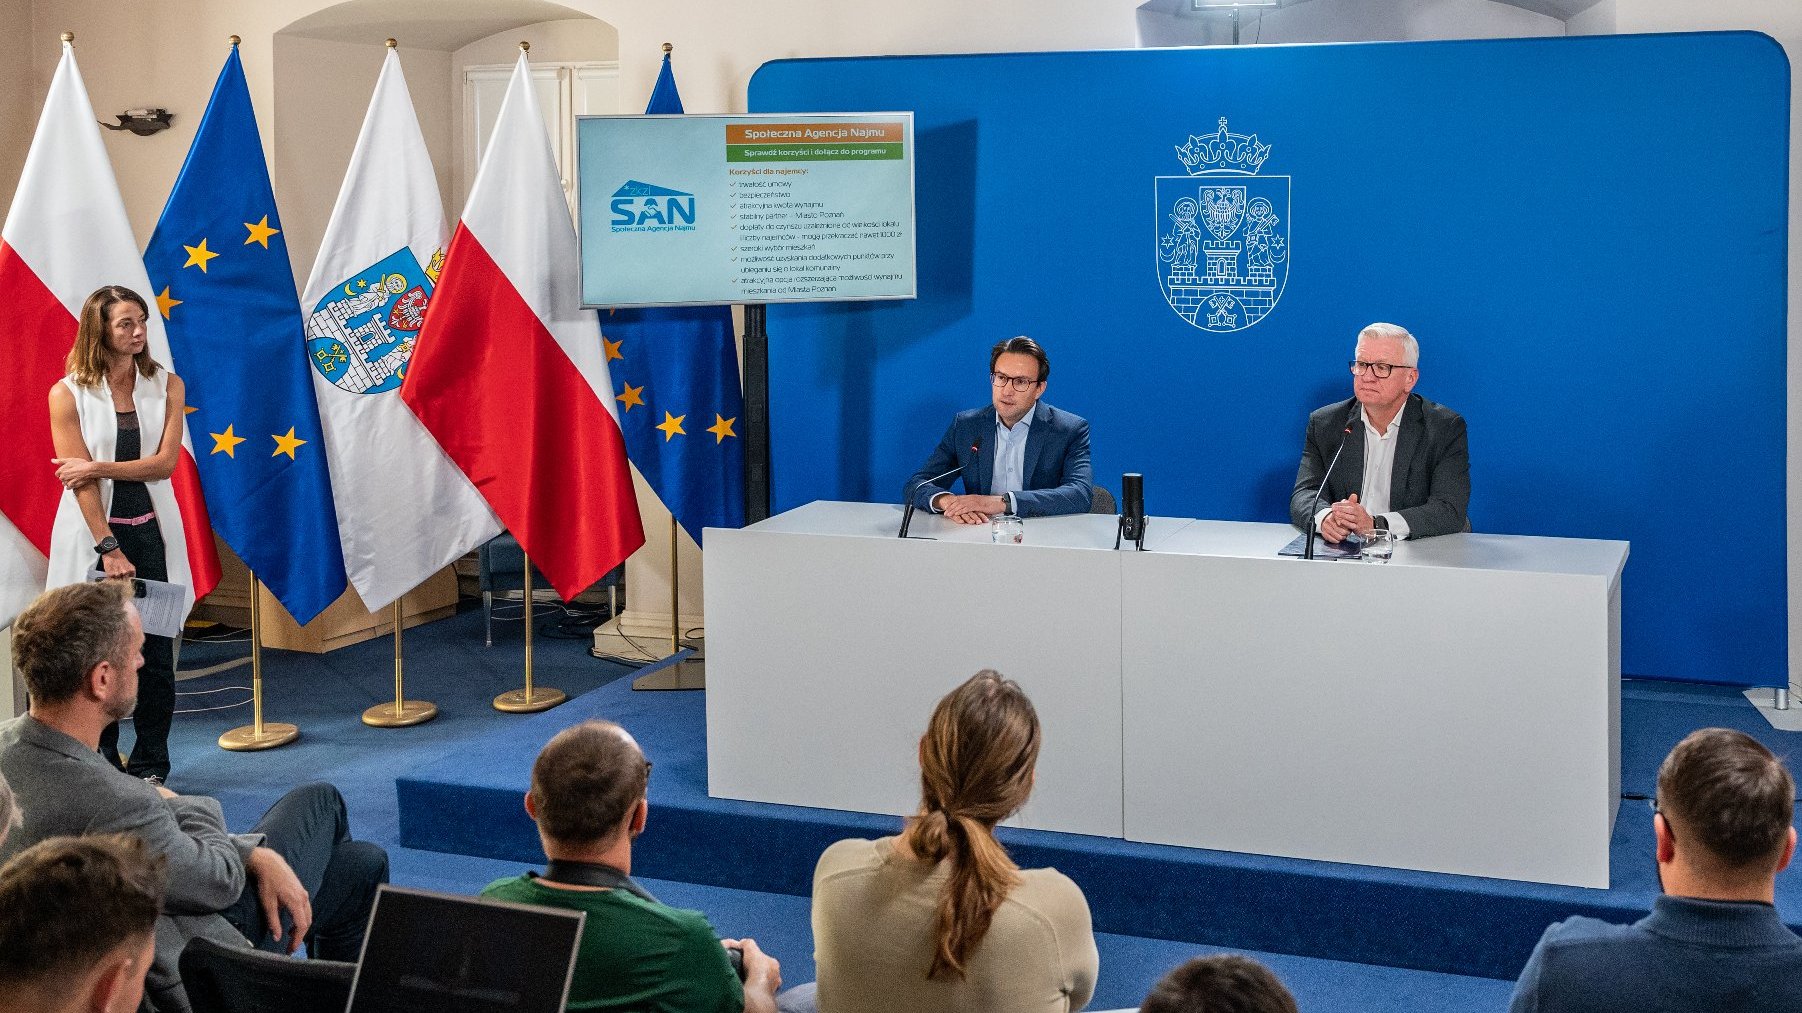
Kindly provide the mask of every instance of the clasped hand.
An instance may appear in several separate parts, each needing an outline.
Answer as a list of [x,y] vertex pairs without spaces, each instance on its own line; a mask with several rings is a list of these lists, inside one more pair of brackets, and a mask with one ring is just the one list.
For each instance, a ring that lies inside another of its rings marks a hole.
[[53,458],[51,463],[57,466],[56,479],[66,488],[72,490],[79,488],[99,478],[100,472],[99,464],[93,460]]
[[937,498],[934,505],[948,519],[961,524],[986,524],[994,515],[1007,513],[1007,503],[1004,497],[988,495],[958,495],[946,493]]
[[1330,542],[1341,542],[1354,533],[1360,534],[1370,530],[1375,526],[1371,516],[1358,500],[1358,494],[1354,493],[1347,498],[1333,503],[1330,511],[1320,521],[1320,532]]

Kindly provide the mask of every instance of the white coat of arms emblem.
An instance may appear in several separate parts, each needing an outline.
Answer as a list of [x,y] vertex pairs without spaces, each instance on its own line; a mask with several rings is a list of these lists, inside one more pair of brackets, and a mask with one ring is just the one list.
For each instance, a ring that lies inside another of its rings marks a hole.
[[1192,326],[1225,334],[1251,327],[1271,312],[1285,289],[1289,264],[1290,176],[1257,174],[1272,150],[1255,136],[1231,133],[1223,116],[1215,133],[1191,136],[1174,150],[1188,174],[1156,177],[1157,273],[1160,287],[1169,306]]

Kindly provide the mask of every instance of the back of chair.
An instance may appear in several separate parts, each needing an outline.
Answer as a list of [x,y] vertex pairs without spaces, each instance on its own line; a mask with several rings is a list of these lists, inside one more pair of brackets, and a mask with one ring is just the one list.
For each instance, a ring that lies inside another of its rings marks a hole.
[[333,961],[294,959],[257,950],[225,946],[202,936],[190,940],[180,956],[180,974],[194,1013],[342,1013],[348,1006],[356,964]]
[[1116,500],[1108,489],[1100,485],[1093,485],[1092,490],[1092,498],[1089,512],[1093,514],[1117,514]]

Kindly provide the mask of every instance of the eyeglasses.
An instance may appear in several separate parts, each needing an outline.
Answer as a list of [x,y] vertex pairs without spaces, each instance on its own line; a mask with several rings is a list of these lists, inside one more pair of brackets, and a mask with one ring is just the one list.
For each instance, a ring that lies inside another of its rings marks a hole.
[[1655,796],[1646,799],[1647,804],[1654,815],[1664,817],[1664,821],[1667,833],[1673,842],[1675,839],[1675,835],[1668,817],[1662,811],[1656,797]]
[[1355,375],[1361,375],[1367,370],[1373,373],[1376,378],[1383,379],[1389,378],[1396,368],[1410,369],[1415,367],[1403,365],[1379,362],[1368,362],[1361,360],[1350,360],[1349,365],[1351,372]]
[[992,383],[996,387],[1010,386],[1015,392],[1024,392],[1041,382],[1035,378],[1011,376],[998,372],[991,373]]

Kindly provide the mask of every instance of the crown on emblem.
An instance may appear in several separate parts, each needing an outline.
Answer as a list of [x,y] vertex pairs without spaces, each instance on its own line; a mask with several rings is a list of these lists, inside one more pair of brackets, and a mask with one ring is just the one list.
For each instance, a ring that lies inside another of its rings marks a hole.
[[1226,117],[1218,119],[1219,128],[1216,133],[1207,135],[1191,135],[1185,144],[1174,149],[1191,176],[1214,171],[1234,171],[1255,174],[1271,153],[1271,145],[1259,143],[1255,134],[1249,136],[1228,132]]

